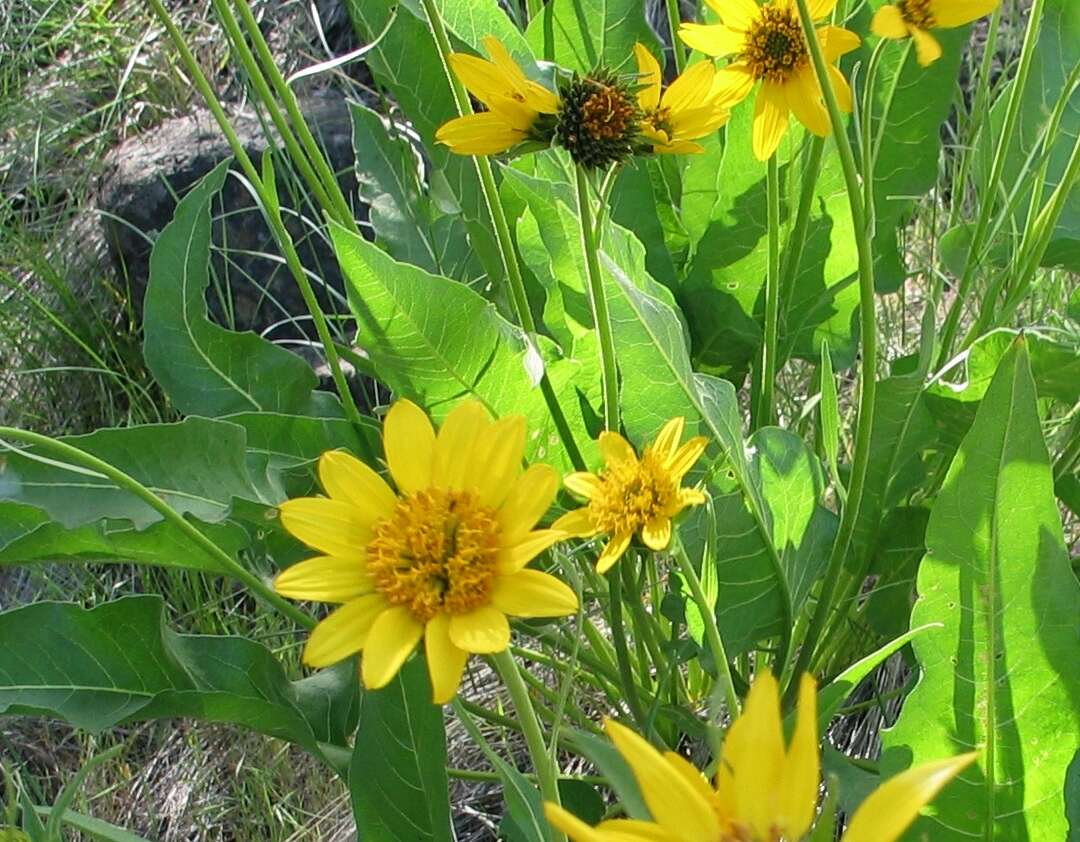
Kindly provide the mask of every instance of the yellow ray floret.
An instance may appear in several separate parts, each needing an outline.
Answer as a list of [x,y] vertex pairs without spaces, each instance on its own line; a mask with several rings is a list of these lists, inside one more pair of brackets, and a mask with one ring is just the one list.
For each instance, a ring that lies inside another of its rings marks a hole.
[[711,134],[728,121],[730,114],[727,92],[715,86],[716,70],[710,62],[699,62],[680,75],[667,89],[662,91],[662,75],[660,65],[650,51],[639,42],[635,46],[640,88],[637,96],[642,115],[640,130],[652,145],[652,152],[670,154],[702,152],[703,148],[693,141]]
[[[630,729],[608,720],[606,732],[633,773],[653,821],[613,820],[591,827],[561,807],[549,803],[544,806],[548,821],[576,842],[766,842],[802,839],[811,830],[817,810],[820,775],[815,681],[805,674],[800,682],[797,721],[789,744],[785,745],[777,683],[768,672],[755,679],[743,712],[726,733],[715,782],[711,783],[684,758],[673,752],[662,753]],[[888,780],[864,801],[852,818],[842,842],[894,842],[943,787],[973,761],[975,754],[969,754],[917,767]]]
[[[775,152],[787,129],[792,113],[810,132],[824,137],[832,130],[820,85],[812,65],[794,0],[774,0],[760,6],[753,0],[707,0],[722,22],[708,25],[684,23],[678,34],[687,45],[708,55],[733,58],[732,62],[717,73],[714,88],[730,105],[749,95],[755,84],[760,83],[755,105],[752,142],[755,156],[764,161]],[[840,57],[858,47],[860,38],[846,29],[825,25],[816,29],[828,66],[829,80],[836,93],[841,110],[852,111],[852,93],[847,80],[835,65]],[[810,0],[810,14],[816,22],[831,14],[837,0]]]
[[448,702],[456,693],[469,654],[504,651],[511,637],[507,617],[554,617],[575,613],[578,603],[574,591],[556,577],[525,566],[562,536],[557,530],[535,529],[558,492],[558,475],[550,466],[539,464],[521,469],[526,439],[525,417],[513,416],[493,421],[480,403],[468,400],[454,407],[437,433],[422,409],[404,399],[391,407],[384,424],[384,451],[396,492],[374,469],[342,451],[325,452],[319,462],[319,479],[327,496],[291,499],[280,506],[281,522],[290,533],[321,554],[286,569],[275,579],[275,590],[286,597],[341,604],[310,633],[303,660],[314,667],[329,666],[362,650],[362,677],[367,688],[385,687],[423,638],[436,703]]
[[942,56],[942,48],[937,39],[931,34],[931,30],[951,28],[967,24],[994,11],[1000,4],[1000,0],[898,0],[894,3],[887,3],[878,8],[871,22],[871,30],[877,36],[888,39],[900,39],[911,37],[915,43],[917,59],[922,66],[927,67]]
[[482,40],[491,60],[463,53],[452,53],[449,57],[450,67],[472,95],[486,107],[486,111],[452,119],[438,129],[435,139],[459,154],[484,155],[501,153],[536,135],[536,126],[541,115],[556,113],[560,104],[555,93],[528,78],[497,39],[489,36]]
[[704,502],[704,493],[695,489],[681,487],[682,480],[704,451],[707,441],[704,437],[696,437],[679,446],[685,419],[675,418],[666,424],[652,444],[646,447],[639,458],[630,444],[618,433],[607,431],[601,434],[598,445],[607,466],[597,474],[581,472],[566,476],[565,485],[570,491],[588,501],[586,506],[568,513],[557,520],[552,528],[577,537],[590,537],[600,533],[610,538],[597,561],[596,570],[603,574],[623,555],[636,533],[650,549],[663,550],[669,545],[672,533],[672,519],[686,507]]

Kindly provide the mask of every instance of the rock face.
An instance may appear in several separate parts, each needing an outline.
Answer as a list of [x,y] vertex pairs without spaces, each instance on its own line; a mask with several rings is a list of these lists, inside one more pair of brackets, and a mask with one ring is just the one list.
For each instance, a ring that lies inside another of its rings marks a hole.
[[[190,115],[165,122],[156,129],[123,143],[109,154],[99,190],[98,204],[104,236],[117,269],[129,280],[135,306],[140,309],[147,282],[152,241],[172,217],[178,199],[217,164],[233,154],[210,112],[200,109]],[[213,243],[221,247],[213,255],[208,300],[215,319],[233,328],[261,331],[278,340],[314,334],[305,318],[307,310],[238,165],[234,165],[214,209]],[[304,266],[321,280],[311,278],[326,311],[342,309],[331,290],[342,293],[342,276],[324,235],[319,233],[320,209],[304,201],[305,191],[295,189],[285,154],[275,158],[276,176],[283,214]],[[314,96],[300,105],[359,220],[366,219],[366,209],[359,204],[353,167],[352,134],[347,102],[339,95]],[[260,120],[251,111],[234,111],[229,117],[247,153],[258,169],[269,145]]]

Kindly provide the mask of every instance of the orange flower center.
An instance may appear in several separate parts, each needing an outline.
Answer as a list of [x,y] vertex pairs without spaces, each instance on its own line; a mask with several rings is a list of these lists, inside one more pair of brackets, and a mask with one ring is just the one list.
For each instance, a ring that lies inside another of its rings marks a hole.
[[742,57],[756,79],[777,82],[785,82],[791,73],[806,63],[808,55],[800,23],[794,12],[772,6],[764,6],[748,32]]
[[603,84],[597,86],[595,90],[582,104],[581,127],[595,140],[613,140],[623,138],[631,129],[637,115],[637,108],[617,86]]
[[495,575],[501,532],[494,511],[480,504],[475,494],[469,491],[452,491],[430,488],[399,499],[393,513],[375,525],[373,538],[367,547],[367,569],[378,591],[393,605],[407,607],[417,621],[426,622],[438,613],[465,614],[489,602]]
[[608,467],[600,474],[600,489],[589,502],[589,514],[600,532],[616,535],[636,532],[656,516],[667,512],[676,501],[678,493],[677,484],[658,456],[648,447],[636,464],[627,460]]
[[898,7],[902,17],[907,23],[919,29],[927,30],[934,27],[936,23],[930,8],[930,0],[899,0]]

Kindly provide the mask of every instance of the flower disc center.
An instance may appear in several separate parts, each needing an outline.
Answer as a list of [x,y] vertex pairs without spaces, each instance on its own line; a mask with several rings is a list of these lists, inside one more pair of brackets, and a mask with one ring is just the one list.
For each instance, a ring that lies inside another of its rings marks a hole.
[[919,29],[927,30],[934,27],[936,23],[930,8],[930,0],[899,0],[898,5],[902,18],[909,24]]
[[630,131],[637,114],[637,105],[630,101],[622,90],[615,86],[603,84],[598,86],[583,102],[581,126],[595,140],[613,140],[622,138]]
[[405,606],[419,622],[426,622],[438,613],[465,614],[488,603],[495,576],[500,539],[499,525],[494,511],[480,504],[475,494],[469,491],[452,491],[430,488],[399,499],[393,513],[375,525],[373,538],[367,547],[367,569],[378,591],[393,605]]
[[636,532],[655,517],[664,514],[676,501],[678,490],[677,485],[656,454],[647,449],[637,462],[621,462],[606,468],[600,477],[601,489],[589,502],[589,514],[599,531],[615,535]]
[[760,10],[760,14],[748,33],[743,57],[756,79],[778,82],[784,82],[791,73],[807,61],[808,56],[799,21],[791,11],[766,5]]

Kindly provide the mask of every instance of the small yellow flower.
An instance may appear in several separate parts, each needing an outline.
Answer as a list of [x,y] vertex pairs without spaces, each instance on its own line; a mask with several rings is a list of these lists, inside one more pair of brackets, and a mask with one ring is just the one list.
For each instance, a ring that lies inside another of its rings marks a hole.
[[362,677],[368,689],[388,684],[423,637],[436,703],[447,703],[457,691],[469,653],[495,653],[507,648],[511,636],[507,616],[552,617],[575,613],[578,603],[575,593],[556,577],[525,566],[562,536],[558,531],[533,529],[550,506],[558,490],[558,473],[548,465],[536,464],[522,471],[526,432],[524,416],[510,416],[493,422],[479,401],[463,401],[451,411],[436,434],[424,411],[405,399],[391,407],[384,424],[384,451],[397,493],[368,465],[340,451],[325,452],[318,463],[321,483],[329,497],[296,498],[283,503],[279,511],[285,529],[322,554],[288,568],[274,580],[277,592],[287,597],[343,604],[313,629],[302,658],[314,667],[328,666],[363,650]]
[[[753,151],[758,160],[767,160],[776,150],[787,129],[790,112],[811,132],[824,138],[831,130],[829,117],[809,54],[794,0],[775,0],[759,7],[754,0],[706,0],[721,18],[722,24],[708,25],[684,23],[679,31],[680,38],[691,47],[712,56],[733,56],[735,60],[717,73],[716,89],[734,103],[747,97],[755,83],[762,82],[756,99],[753,127]],[[828,65],[829,77],[842,111],[852,111],[852,92],[847,80],[835,65],[841,56],[857,48],[860,43],[859,37],[846,29],[826,25],[816,29]],[[810,0],[811,17],[817,21],[832,13],[837,0]]]
[[662,71],[659,64],[650,51],[640,42],[634,47],[642,86],[637,95],[642,115],[640,131],[651,143],[653,152],[671,154],[703,152],[703,148],[692,141],[710,134],[726,123],[730,115],[727,102],[714,87],[716,72],[711,62],[699,62],[684,72],[661,94]]
[[871,22],[871,30],[877,36],[888,39],[902,39],[910,36],[915,42],[917,60],[925,68],[942,56],[941,44],[929,31],[936,28],[953,28],[969,23],[992,12],[1000,4],[1000,0],[897,0],[897,3],[886,3],[877,10]]
[[696,436],[679,447],[684,425],[684,418],[674,418],[666,424],[652,444],[646,447],[639,459],[632,446],[618,432],[606,431],[599,437],[599,444],[606,466],[599,474],[581,472],[570,474],[564,481],[566,488],[589,501],[585,507],[567,513],[555,522],[552,527],[574,537],[590,537],[599,533],[611,536],[596,563],[596,571],[603,574],[623,555],[635,533],[639,533],[645,545],[654,550],[663,550],[670,544],[672,530],[672,519],[686,507],[704,502],[705,498],[701,491],[681,487],[682,480],[704,451],[708,439]]
[[486,107],[486,111],[455,118],[442,125],[436,133],[436,140],[450,147],[451,151],[464,155],[488,155],[501,153],[526,140],[550,141],[550,130],[541,130],[542,115],[553,115],[559,110],[559,100],[556,94],[538,83],[528,79],[501,43],[489,35],[482,40],[492,60],[462,53],[453,53],[448,57],[451,68],[472,95]]
[[[728,731],[724,741],[719,769],[714,786],[684,758],[673,752],[661,753],[631,730],[611,721],[606,722],[607,733],[633,772],[653,821],[616,819],[592,828],[564,809],[549,802],[544,807],[549,821],[576,842],[767,842],[802,839],[811,828],[816,814],[820,776],[815,682],[808,674],[801,680],[797,721],[790,745],[785,748],[777,682],[768,672],[754,680],[744,711]],[[842,842],[893,842],[948,782],[973,761],[973,753],[916,767],[890,779],[867,798],[853,816]]]

